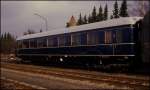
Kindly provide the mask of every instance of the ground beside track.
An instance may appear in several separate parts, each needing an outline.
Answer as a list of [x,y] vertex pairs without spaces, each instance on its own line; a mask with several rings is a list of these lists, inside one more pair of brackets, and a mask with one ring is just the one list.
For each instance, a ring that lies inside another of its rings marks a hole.
[[29,86],[25,86],[27,85],[17,83],[9,79],[7,79],[3,77],[1,77],[0,82],[1,82],[0,86],[1,84],[0,89],[3,90],[13,90],[20,89],[29,90],[33,90],[37,88],[33,88]]
[[117,87],[110,85],[109,85],[106,83],[99,83],[99,85],[93,84],[89,82],[76,80],[61,78],[49,75],[43,75],[39,74],[35,73],[37,74],[27,72],[23,72],[9,69],[5,69],[3,68],[1,69],[2,77],[9,78],[10,78],[19,82],[23,82],[33,85],[39,86],[46,89],[98,89],[102,88],[105,89],[103,88],[107,89],[105,88],[109,89],[116,88],[114,89],[121,88],[126,88],[126,89],[129,87]]
[[[16,80],[19,82],[23,82],[28,83],[32,85],[32,84],[36,86],[38,86],[42,84],[40,83],[41,82],[48,84],[46,83],[52,83],[47,85],[49,86],[49,85],[52,87],[47,87],[46,85],[46,88],[51,89],[60,89],[58,88],[67,89],[98,89],[102,88],[107,89],[113,89],[111,88],[116,89],[131,89],[128,87],[123,87],[125,86],[119,87],[117,87],[113,85],[109,85],[108,83],[100,83],[100,82],[96,84],[92,84],[92,83],[87,81],[75,80],[64,78],[59,78],[59,80],[57,75],[57,77],[55,76],[54,78],[52,75],[48,75],[48,77],[53,77],[51,78],[50,79],[48,78],[45,79],[47,80],[47,79],[51,81],[49,82],[49,81],[43,81],[43,79],[38,80],[38,79],[35,79],[35,77],[32,79],[31,79],[31,77],[27,75],[30,73],[28,72],[24,72],[24,74],[22,73],[23,71],[14,70],[10,68],[8,69],[7,67],[7,69],[3,67],[1,67],[2,72],[3,70],[3,75],[8,77],[4,77],[6,78],[10,78],[14,80]],[[32,76],[33,75],[34,77],[34,74],[37,75],[41,75],[36,73],[36,74],[33,72],[30,72]],[[29,78],[30,78],[30,79],[26,81],[23,81],[27,78]],[[8,60],[10,64],[13,61],[9,60]],[[29,65],[31,69],[32,71],[32,65]],[[27,77],[25,78],[21,76],[25,76]],[[19,72],[20,73],[15,73],[15,72]],[[35,76],[37,77],[39,78],[39,76]],[[18,78],[22,78],[20,79],[18,80]],[[40,81],[40,82],[37,82],[35,81]],[[44,86],[41,87],[45,88]],[[36,67],[38,67],[37,65]],[[18,74],[20,75],[17,75]],[[37,83],[39,84],[36,84]]]

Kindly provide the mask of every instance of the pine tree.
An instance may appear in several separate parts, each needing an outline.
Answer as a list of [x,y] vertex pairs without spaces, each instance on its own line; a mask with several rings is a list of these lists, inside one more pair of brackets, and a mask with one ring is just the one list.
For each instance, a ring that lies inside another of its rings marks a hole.
[[7,33],[7,43],[6,41],[7,49],[6,47],[7,51],[7,52],[11,52],[11,44],[12,38],[10,34],[11,33]]
[[122,0],[124,1],[122,2],[119,15],[122,17],[125,17],[129,16],[127,10],[127,1],[126,0]]
[[117,0],[116,0],[114,5],[113,16],[115,18],[119,18],[119,13]]
[[91,20],[91,15],[89,13],[88,22],[88,23],[92,23]]
[[85,14],[84,19],[84,24],[87,24],[87,19]]
[[0,37],[0,43],[1,45],[1,41],[3,40],[3,34],[1,34]]
[[104,20],[107,20],[108,18],[108,8],[106,3],[104,13]]
[[2,46],[3,46],[4,35],[2,34],[1,33],[0,40],[0,48],[2,52],[3,50]]
[[92,13],[92,22],[96,22],[97,21],[97,17],[96,14],[97,16],[96,11],[96,7],[94,6]]
[[113,15],[112,16],[111,14],[110,19],[113,19]]
[[1,47],[1,52],[2,50],[1,54],[2,53],[8,54],[14,52],[16,46],[16,42],[14,37],[9,33],[5,33],[1,35],[1,45],[0,43]]
[[98,21],[102,21],[103,19],[103,10],[100,4],[98,16],[97,17]]
[[4,36],[4,40],[8,39],[7,38],[7,33],[5,31]]
[[83,24],[83,20],[80,12],[79,18],[77,24],[78,25],[82,25]]

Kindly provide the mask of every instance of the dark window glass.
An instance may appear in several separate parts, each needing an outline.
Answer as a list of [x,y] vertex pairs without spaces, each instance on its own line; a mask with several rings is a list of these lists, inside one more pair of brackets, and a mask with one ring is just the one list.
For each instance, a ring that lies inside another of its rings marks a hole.
[[97,38],[97,34],[96,31],[91,31],[89,32],[88,33],[88,41],[87,41],[89,46],[90,45],[96,44],[98,36]]
[[112,32],[110,31],[105,31],[105,42],[106,44],[111,43],[112,43]]
[[103,44],[104,42],[104,31],[92,31],[88,32],[88,44],[90,45],[99,44]]
[[98,44],[98,37],[99,39],[98,32],[96,31],[91,31],[89,32],[88,33],[88,45],[91,45]]
[[65,46],[65,35],[60,35],[59,38],[59,46],[62,47],[60,46]]
[[71,35],[67,34],[63,34],[65,35],[60,35],[59,38],[59,46],[70,46],[71,42]]
[[73,46],[80,45],[81,40],[80,39],[80,33],[76,33],[72,34],[72,44]]
[[52,37],[48,37],[48,47],[52,47],[53,45],[53,38]]
[[53,47],[57,47],[58,45],[58,39],[55,35],[53,38]]
[[97,35],[98,33],[98,39],[97,40],[98,42],[96,43],[100,44],[104,44],[104,31],[98,31]]
[[80,33],[76,33],[72,34],[72,45],[76,45],[74,46],[79,45],[86,45],[87,43],[87,34],[84,32]]
[[115,35],[116,41],[116,43],[122,43],[122,30],[117,30]]
[[124,28],[123,30],[122,28],[123,39],[123,43],[127,43],[131,42],[132,39],[131,34],[131,29],[129,28]]
[[30,42],[30,48],[37,48],[37,39],[31,39]]
[[71,35],[70,34],[66,34],[64,35],[65,39],[65,46],[70,46],[71,44]]
[[39,41],[37,41],[38,43],[38,47],[47,47],[47,38],[43,37],[43,38],[36,39]]
[[22,48],[29,48],[29,40],[23,40]]
[[58,45],[58,40],[56,36],[49,36],[48,39],[48,47],[57,47]]
[[81,44],[80,42],[81,45],[86,45],[87,43],[87,33],[85,32],[84,32],[80,33]]

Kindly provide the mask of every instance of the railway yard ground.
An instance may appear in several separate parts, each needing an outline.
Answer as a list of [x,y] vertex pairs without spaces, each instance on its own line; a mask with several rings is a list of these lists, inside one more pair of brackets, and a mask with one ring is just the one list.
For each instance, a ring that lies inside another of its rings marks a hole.
[[65,68],[50,66],[41,66],[37,65],[20,63],[13,58],[10,59],[6,58],[1,58],[1,79],[0,77],[1,83],[1,88],[2,90],[11,89],[15,90],[16,89],[133,89],[142,90],[140,89],[148,90],[150,89],[150,85],[149,81],[150,79],[148,75],[147,76],[143,75],[131,75],[120,73],[108,73],[95,71],[83,70],[79,69]]

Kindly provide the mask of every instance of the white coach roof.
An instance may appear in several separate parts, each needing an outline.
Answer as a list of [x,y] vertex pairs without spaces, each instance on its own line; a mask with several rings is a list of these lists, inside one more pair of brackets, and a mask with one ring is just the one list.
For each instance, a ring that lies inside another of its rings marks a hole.
[[18,37],[17,40],[27,39],[40,37],[54,35],[67,33],[81,31],[93,29],[100,28],[102,28],[116,26],[125,25],[134,24],[139,20],[143,18],[141,17],[124,17],[120,18],[114,19],[104,21],[98,22],[87,24],[82,25],[78,26],[74,26],[67,28],[58,29],[46,31],[39,33],[25,35],[21,37]]

